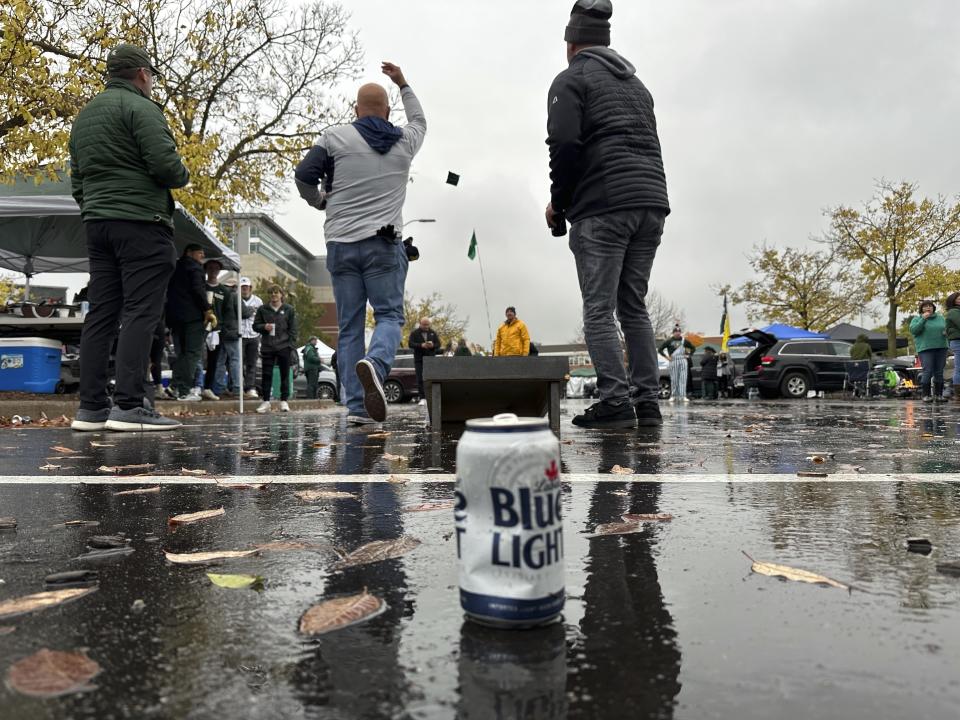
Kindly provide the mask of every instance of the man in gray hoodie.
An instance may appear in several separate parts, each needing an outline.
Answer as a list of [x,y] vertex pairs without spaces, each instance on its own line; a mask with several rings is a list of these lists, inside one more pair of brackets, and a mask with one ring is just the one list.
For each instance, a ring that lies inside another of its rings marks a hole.
[[[421,107],[399,66],[384,62],[381,70],[399,87],[408,124],[400,129],[388,121],[390,111],[387,92],[380,84],[366,84],[359,89],[355,110],[358,119],[350,125],[336,127],[326,132],[296,168],[297,189],[308,204],[327,213],[324,232],[327,249],[327,267],[333,282],[339,333],[337,355],[349,421],[356,424],[384,421],[387,407],[382,384],[389,373],[400,342],[404,322],[403,301],[408,262],[401,239],[402,213],[411,162],[421,147],[427,124]],[[367,302],[373,307],[376,324],[368,349],[363,349]]]
[[[572,223],[569,245],[575,259],[583,301],[584,338],[597,373],[600,401],[572,420],[575,425],[596,429],[660,425],[662,421],[657,402],[658,368],[653,332],[645,303],[653,260],[670,210],[652,97],[629,62],[610,48],[611,0],[576,0],[565,34],[569,67],[555,78],[548,94],[548,143],[550,154],[551,201],[546,210],[547,225],[559,233],[568,219]],[[625,367],[614,312],[620,322],[626,344],[629,367]]]

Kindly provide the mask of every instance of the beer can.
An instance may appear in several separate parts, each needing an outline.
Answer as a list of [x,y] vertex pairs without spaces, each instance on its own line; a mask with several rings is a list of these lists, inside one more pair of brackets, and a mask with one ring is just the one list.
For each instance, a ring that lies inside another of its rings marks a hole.
[[515,628],[532,627],[550,622],[560,615],[565,600],[559,445],[546,420],[506,414],[487,419],[469,421],[458,445],[455,515],[461,605],[468,619],[496,627]]

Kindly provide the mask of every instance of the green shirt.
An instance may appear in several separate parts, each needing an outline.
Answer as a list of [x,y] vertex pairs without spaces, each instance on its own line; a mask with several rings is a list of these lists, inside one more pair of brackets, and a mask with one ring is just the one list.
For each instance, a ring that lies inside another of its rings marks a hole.
[[947,348],[946,325],[944,316],[939,313],[935,313],[928,319],[916,315],[911,321],[909,327],[911,333],[915,339],[916,348],[918,353],[928,350],[943,349]]
[[960,340],[960,307],[953,307],[946,314],[945,318],[946,336],[949,341]]

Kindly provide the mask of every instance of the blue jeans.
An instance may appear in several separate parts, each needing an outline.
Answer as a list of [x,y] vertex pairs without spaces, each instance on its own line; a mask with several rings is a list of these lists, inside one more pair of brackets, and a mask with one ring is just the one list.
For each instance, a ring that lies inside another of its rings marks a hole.
[[[363,403],[363,391],[355,370],[356,363],[365,357],[372,363],[381,382],[388,376],[400,343],[404,319],[403,302],[408,263],[402,244],[374,237],[352,243],[327,242],[326,266],[331,275],[336,305],[339,335],[337,351],[337,361],[344,393],[341,400],[351,415],[366,415]],[[364,352],[366,309],[368,302],[372,306],[376,322],[369,348]]]
[[[615,211],[574,222],[570,233],[569,246],[574,256],[583,302],[583,321],[586,345],[597,374],[597,386],[601,400],[616,404],[627,400],[656,402],[658,398],[659,372],[654,335],[645,302],[651,270],[664,228],[665,214],[662,209],[639,209]],[[624,367],[623,354],[616,319],[620,322],[627,353],[627,368]]]
[[218,360],[212,389],[215,395],[220,395],[225,389],[224,382],[225,374],[229,374],[229,380],[227,386],[231,392],[238,392],[238,387],[242,392],[242,378],[240,373],[239,340],[227,340],[222,342],[218,356]]
[[934,396],[942,396],[944,383],[943,376],[947,355],[947,348],[937,348],[918,352],[922,367],[921,384],[923,396],[930,396],[932,383]]
[[949,341],[950,350],[953,352],[955,365],[952,380],[954,391],[956,393],[956,388],[960,388],[960,339]]

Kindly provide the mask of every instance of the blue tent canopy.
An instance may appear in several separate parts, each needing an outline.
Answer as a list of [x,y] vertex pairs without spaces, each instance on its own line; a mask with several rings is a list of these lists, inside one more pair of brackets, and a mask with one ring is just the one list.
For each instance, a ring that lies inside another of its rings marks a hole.
[[[774,336],[777,340],[798,339],[829,339],[828,335],[820,333],[816,333],[799,328],[783,324],[773,324],[759,329],[763,332]],[[729,346],[742,346],[755,344],[749,337],[737,337],[728,343]],[[740,332],[746,334],[750,330],[744,330]]]

